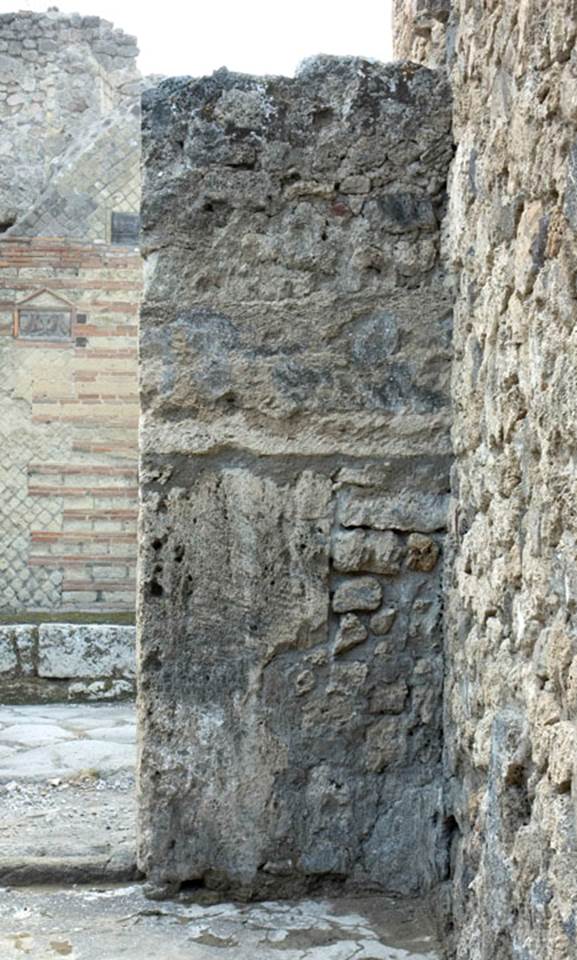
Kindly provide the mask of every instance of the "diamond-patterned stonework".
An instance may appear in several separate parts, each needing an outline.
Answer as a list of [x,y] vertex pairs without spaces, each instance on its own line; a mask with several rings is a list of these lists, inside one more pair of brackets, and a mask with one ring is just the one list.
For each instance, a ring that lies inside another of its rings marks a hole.
[[137,312],[141,289],[141,266],[134,234],[114,246],[111,241],[111,214],[134,216],[139,209],[140,175],[139,103],[142,84],[135,64],[136,42],[100,18],[62,14],[54,8],[44,15],[25,11],[0,16],[0,222],[6,226],[0,238],[0,440],[0,611],[134,609],[136,534],[136,456],[138,415],[136,365]]

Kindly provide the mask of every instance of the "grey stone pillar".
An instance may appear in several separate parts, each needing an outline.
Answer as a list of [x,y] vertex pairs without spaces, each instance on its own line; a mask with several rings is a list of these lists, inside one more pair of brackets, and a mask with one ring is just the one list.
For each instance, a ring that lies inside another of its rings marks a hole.
[[441,791],[439,778],[441,677],[440,578],[449,455],[450,306],[438,262],[439,223],[451,150],[449,94],[444,80],[423,67],[321,57],[306,63],[297,78],[257,78],[220,71],[210,78],[168,80],[144,97],[145,196],[143,212],[147,286],[142,315],[142,490],[140,610],[140,714],[143,737],[140,768],[140,864],[160,890],[193,881],[248,895],[301,892],[331,881],[407,894],[427,890],[443,870]]

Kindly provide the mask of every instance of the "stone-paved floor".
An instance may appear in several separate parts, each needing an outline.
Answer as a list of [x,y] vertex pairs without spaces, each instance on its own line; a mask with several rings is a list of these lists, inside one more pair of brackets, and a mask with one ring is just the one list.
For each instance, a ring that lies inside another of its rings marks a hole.
[[135,862],[135,813],[134,790],[135,736],[134,706],[130,704],[82,705],[0,706],[0,881],[16,882],[15,869],[22,883],[22,871],[36,880],[57,875],[74,879],[84,871],[95,877],[130,878],[127,867]]
[[65,956],[72,960],[436,960],[430,932],[416,907],[399,907],[381,898],[244,905],[226,903],[209,906],[179,902],[150,903],[144,899],[139,885],[93,889],[77,889],[0,891],[0,955],[3,960],[22,960],[27,956],[43,960]]
[[[134,778],[135,738],[134,709],[130,704],[102,705],[0,706],[0,960],[29,957],[46,960],[65,956],[73,960],[437,960],[432,931],[423,907],[413,902],[397,904],[382,897],[244,905],[185,901],[150,902],[144,898],[141,883],[111,884],[106,880],[134,864]],[[74,884],[87,872],[95,881],[90,885]],[[60,885],[45,885],[50,876],[60,876]]]
[[135,762],[135,722],[133,704],[116,704],[78,705],[62,704],[37,706],[31,705],[0,707],[0,782],[78,777],[84,773],[95,776],[105,776],[120,770],[132,770]]

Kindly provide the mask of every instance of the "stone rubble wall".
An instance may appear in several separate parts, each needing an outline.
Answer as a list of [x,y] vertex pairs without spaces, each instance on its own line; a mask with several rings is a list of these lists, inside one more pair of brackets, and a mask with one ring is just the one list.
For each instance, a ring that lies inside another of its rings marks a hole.
[[451,14],[453,0],[393,0],[393,44],[395,55],[401,59],[422,63],[434,69],[446,63],[447,53],[453,36]]
[[144,97],[144,243],[146,290],[141,316],[141,487],[139,616],[140,628],[140,864],[160,895],[188,881],[248,895],[300,893],[330,882],[405,894],[423,893],[446,871],[440,780],[441,576],[450,458],[448,405],[451,311],[437,254],[450,150],[450,96],[440,76],[411,64],[384,66],[355,59],[316,58],[295,78],[254,78],[221,71],[209,78],[167,80]]
[[447,666],[445,744],[449,810],[454,817],[453,900],[456,956],[462,960],[569,960],[577,955],[577,574],[577,472],[575,464],[577,409],[577,51],[577,4],[572,0],[453,1],[445,43],[419,40],[408,24],[398,25],[399,53],[434,63],[446,59],[453,90],[456,155],[450,179],[450,204],[445,226],[445,258],[457,278],[453,381],[455,471],[453,480],[452,553],[447,580]]
[[135,627],[108,624],[42,623],[38,624],[0,624],[0,697],[3,703],[13,703],[76,700],[115,700],[133,696],[135,682]]
[[139,174],[139,99],[142,83],[134,61],[138,52],[135,40],[97,17],[23,11],[0,15],[0,229],[16,235],[41,235],[105,241],[110,240],[110,210],[138,213],[140,193]]

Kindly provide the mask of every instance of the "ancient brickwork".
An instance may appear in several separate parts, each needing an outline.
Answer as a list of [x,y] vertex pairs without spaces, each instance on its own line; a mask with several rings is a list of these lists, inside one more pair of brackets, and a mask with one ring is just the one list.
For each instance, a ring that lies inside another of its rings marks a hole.
[[0,437],[3,453],[0,475],[0,565],[2,573],[0,616],[5,619],[30,611],[120,611],[134,609],[137,499],[136,468],[138,404],[136,386],[136,329],[141,287],[140,259],[137,252],[140,185],[140,79],[135,65],[136,41],[96,17],[69,16],[52,11],[45,15],[25,12],[0,16],[0,359]]
[[144,98],[145,190],[143,214],[147,290],[141,317],[142,398],[140,646],[142,748],[140,778],[140,863],[159,893],[192,881],[248,894],[301,891],[329,881],[412,894],[427,890],[445,870],[439,770],[441,682],[440,583],[449,465],[448,377],[451,311],[438,265],[439,226],[450,154],[450,104],[445,82],[424,68],[321,58],[307,63],[297,78],[254,78],[221,72],[208,79],[167,81]]
[[[454,0],[445,47],[455,102],[454,124],[457,152],[452,171],[445,248],[458,282],[453,376],[455,469],[452,573],[448,579],[446,727],[445,732],[449,806],[455,817],[453,901],[457,956],[463,960],[568,960],[577,954],[577,836],[576,829],[577,689],[576,470],[575,466],[577,265],[577,6],[573,0],[482,2]],[[421,43],[404,24],[405,43],[399,50],[437,62],[442,44]]]
[[0,558],[2,581],[0,612],[20,612],[27,609],[130,609],[134,608],[137,493],[136,466],[138,403],[136,392],[136,340],[138,301],[141,287],[141,259],[134,250],[43,239],[13,239],[0,243],[0,432],[2,436]]

